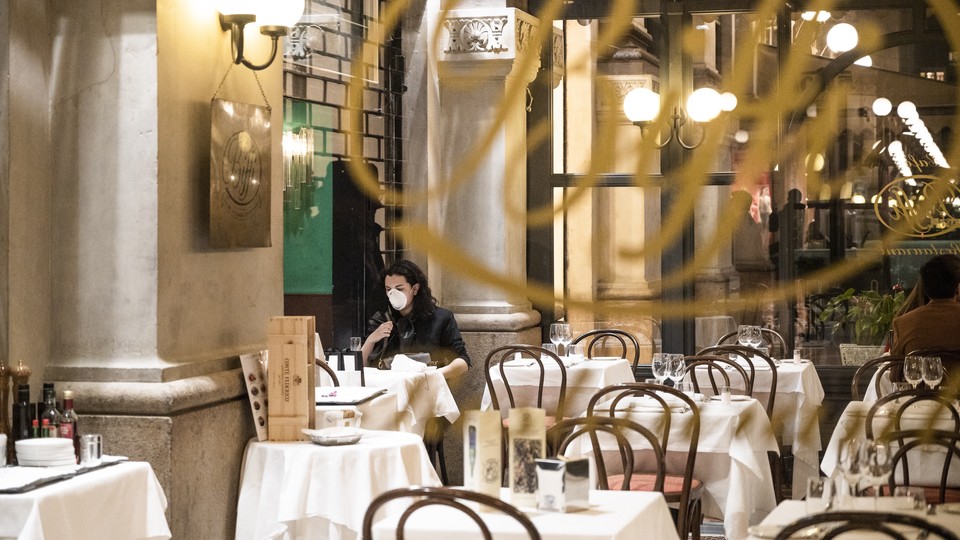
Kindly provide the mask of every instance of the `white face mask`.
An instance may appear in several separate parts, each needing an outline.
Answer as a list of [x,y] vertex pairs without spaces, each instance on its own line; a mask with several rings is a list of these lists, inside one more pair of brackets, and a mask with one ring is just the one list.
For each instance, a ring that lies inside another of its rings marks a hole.
[[397,289],[392,289],[387,292],[388,299],[392,307],[398,311],[401,311],[407,306],[408,302],[407,296],[401,291]]

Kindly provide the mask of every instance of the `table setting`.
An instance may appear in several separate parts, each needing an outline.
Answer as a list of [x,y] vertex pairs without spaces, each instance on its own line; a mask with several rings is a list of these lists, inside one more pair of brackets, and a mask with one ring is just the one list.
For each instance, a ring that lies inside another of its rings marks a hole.
[[408,431],[423,436],[428,419],[442,417],[453,423],[460,417],[460,410],[443,374],[434,369],[422,371],[383,370],[368,367],[363,370],[367,388],[383,388],[396,395],[396,413],[390,417],[396,417],[402,431]]

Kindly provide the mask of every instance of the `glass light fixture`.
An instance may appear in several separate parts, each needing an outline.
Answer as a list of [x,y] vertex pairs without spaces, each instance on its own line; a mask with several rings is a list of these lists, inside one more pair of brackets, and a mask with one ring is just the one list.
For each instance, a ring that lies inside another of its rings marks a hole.
[[687,103],[687,113],[693,121],[702,123],[711,121],[717,117],[721,111],[721,96],[717,91],[711,88],[706,87],[695,90],[688,98]]
[[872,60],[871,56],[867,55],[867,56],[862,57],[855,61],[854,64],[859,66],[866,67],[872,67]]
[[801,18],[806,21],[811,21],[816,19],[817,22],[824,22],[830,18],[831,16],[830,12],[826,11],[806,11],[801,13]]
[[905,119],[917,116],[917,110],[915,104],[909,101],[903,101],[898,105],[897,110],[897,115],[901,118]]
[[[219,0],[218,5],[221,29],[230,30],[234,64],[242,64],[253,70],[263,70],[270,66],[277,55],[279,38],[288,34],[289,30],[301,17],[305,6],[305,0]],[[244,57],[244,26],[258,21],[260,25],[260,33],[271,38],[271,52],[268,60],[261,64],[254,64]]]
[[720,95],[720,109],[726,112],[730,112],[734,110],[738,104],[738,100],[735,94],[731,92],[725,92]]
[[875,99],[872,105],[872,110],[876,116],[881,117],[889,115],[892,110],[892,104],[888,98],[880,97]]
[[858,32],[853,26],[847,23],[839,23],[831,28],[828,32],[826,38],[828,48],[836,53],[842,53],[853,49],[858,44]]
[[649,122],[654,120],[660,112],[660,96],[648,88],[636,88],[628,93],[624,99],[624,111],[626,115],[631,122]]

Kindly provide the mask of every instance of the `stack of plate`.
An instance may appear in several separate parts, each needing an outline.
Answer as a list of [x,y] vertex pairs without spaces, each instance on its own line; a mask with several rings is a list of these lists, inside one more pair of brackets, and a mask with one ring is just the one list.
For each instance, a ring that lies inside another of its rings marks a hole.
[[37,438],[21,440],[15,443],[18,463],[22,466],[47,467],[76,465],[73,443],[71,439],[61,438]]

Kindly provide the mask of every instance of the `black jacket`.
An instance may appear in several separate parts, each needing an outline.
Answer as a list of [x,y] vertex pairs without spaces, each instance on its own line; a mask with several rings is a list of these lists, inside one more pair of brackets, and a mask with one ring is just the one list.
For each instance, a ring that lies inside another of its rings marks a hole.
[[[431,365],[446,366],[457,358],[463,358],[469,366],[471,362],[457,324],[452,312],[444,308],[436,307],[432,314],[409,319],[404,317],[395,318],[394,329],[390,336],[377,344],[370,356],[369,362],[374,365],[377,360],[389,358],[398,353],[429,353],[431,357]],[[368,323],[368,335],[388,319],[382,312],[377,312]]]

